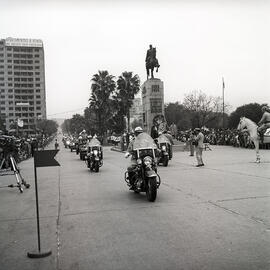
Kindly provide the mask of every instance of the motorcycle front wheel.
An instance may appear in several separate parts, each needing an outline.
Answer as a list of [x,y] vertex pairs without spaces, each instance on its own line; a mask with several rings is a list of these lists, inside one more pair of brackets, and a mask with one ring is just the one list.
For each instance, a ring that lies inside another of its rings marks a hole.
[[163,166],[166,167],[168,166],[168,162],[169,160],[167,156],[165,156],[163,160]]
[[95,162],[95,171],[98,172],[99,172],[99,163],[97,162]]
[[146,192],[146,194],[148,201],[153,202],[155,201],[157,194],[157,184],[156,177],[152,177],[148,179],[147,187]]

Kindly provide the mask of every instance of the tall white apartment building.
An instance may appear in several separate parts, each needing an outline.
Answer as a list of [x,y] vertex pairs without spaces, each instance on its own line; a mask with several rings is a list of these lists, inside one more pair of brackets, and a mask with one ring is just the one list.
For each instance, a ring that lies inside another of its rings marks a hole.
[[7,131],[12,126],[16,126],[20,131],[28,133],[34,133],[36,130],[36,124],[39,119],[46,119],[46,106],[45,83],[44,53],[43,42],[39,39],[29,39],[7,38],[5,39],[0,39],[0,110],[1,118],[5,119]]

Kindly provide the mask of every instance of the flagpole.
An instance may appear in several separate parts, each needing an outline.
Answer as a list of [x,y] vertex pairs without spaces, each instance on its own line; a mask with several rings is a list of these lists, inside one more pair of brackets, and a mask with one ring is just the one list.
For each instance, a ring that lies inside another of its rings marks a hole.
[[222,120],[223,118],[222,123],[223,131],[224,129],[224,90],[225,88],[224,79],[222,76]]

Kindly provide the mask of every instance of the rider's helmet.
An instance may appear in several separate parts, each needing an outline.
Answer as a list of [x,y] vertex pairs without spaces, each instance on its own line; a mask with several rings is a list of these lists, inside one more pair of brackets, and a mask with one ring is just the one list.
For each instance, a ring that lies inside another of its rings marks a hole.
[[136,136],[144,131],[143,130],[139,125],[138,127],[136,127],[134,131]]
[[266,106],[262,106],[261,110],[264,112],[268,110],[268,107]]

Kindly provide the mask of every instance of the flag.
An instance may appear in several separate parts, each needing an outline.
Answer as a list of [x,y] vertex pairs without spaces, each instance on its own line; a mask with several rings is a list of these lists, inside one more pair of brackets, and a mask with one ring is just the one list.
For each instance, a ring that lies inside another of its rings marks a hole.
[[56,166],[60,166],[60,165],[54,158],[57,153],[60,150],[45,150],[41,151],[35,151],[34,154],[34,161],[35,167],[43,167]]

